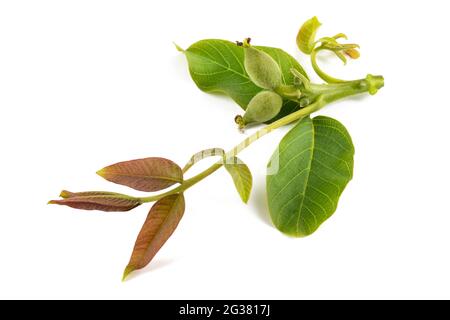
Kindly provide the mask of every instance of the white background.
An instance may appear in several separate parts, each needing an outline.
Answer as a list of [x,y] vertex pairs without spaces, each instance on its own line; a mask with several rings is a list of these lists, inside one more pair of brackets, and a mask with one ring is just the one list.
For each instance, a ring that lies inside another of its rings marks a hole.
[[[0,254],[0,298],[136,298],[155,299],[178,298],[274,298],[450,298],[449,137],[449,48],[446,31],[450,30],[446,1],[177,1],[14,1],[0,1]],[[146,205],[128,213],[85,212],[59,206],[47,206],[46,202],[57,197],[61,188],[76,191],[98,189],[128,192],[126,188],[106,182],[94,174],[99,168],[120,161],[150,156],[163,156],[182,164],[195,152],[210,147],[230,148],[245,137],[234,127],[233,118],[241,110],[230,99],[201,93],[191,81],[184,56],[175,50],[172,41],[185,48],[204,37],[238,40],[251,35],[255,44],[281,47],[298,58],[311,74],[310,62],[296,49],[295,36],[302,22],[316,14],[323,24],[320,36],[346,32],[351,41],[361,43],[362,57],[344,68],[334,58],[324,65],[329,72],[347,79],[363,77],[368,73],[384,74],[387,86],[374,97],[366,96],[337,103],[319,113],[337,117],[351,132],[356,149],[354,178],[342,196],[337,213],[309,238],[292,240],[271,227],[266,206],[264,173],[267,161],[287,127],[259,141],[240,155],[253,171],[255,186],[248,206],[241,203],[227,173],[223,169],[186,193],[186,213],[176,232],[148,267],[122,284],[121,276],[148,210]]]

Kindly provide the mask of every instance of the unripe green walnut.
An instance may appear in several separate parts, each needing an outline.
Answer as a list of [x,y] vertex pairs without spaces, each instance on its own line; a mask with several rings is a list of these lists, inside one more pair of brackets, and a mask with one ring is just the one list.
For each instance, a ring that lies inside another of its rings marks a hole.
[[273,90],[282,84],[282,74],[280,68],[276,62],[271,56],[266,53],[248,45],[248,42],[244,44],[245,56],[244,65],[247,72],[252,82],[253,82],[258,86],[265,89],[269,89]]
[[283,101],[281,97],[277,94],[271,91],[262,91],[253,97],[248,105],[245,113],[242,119],[242,125],[244,126],[251,123],[262,123],[272,119],[279,113],[282,106]]

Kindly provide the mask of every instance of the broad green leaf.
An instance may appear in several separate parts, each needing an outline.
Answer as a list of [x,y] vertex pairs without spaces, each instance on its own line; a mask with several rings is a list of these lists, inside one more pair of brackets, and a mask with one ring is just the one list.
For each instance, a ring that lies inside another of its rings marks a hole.
[[127,186],[140,191],[152,192],[164,189],[174,184],[183,182],[183,173],[180,167],[170,160],[162,158],[153,157],[147,158],[128,161],[117,163],[104,168],[96,173],[111,182]]
[[63,191],[60,196],[64,199],[58,200],[51,200],[48,204],[54,204],[63,205],[78,209],[87,210],[97,210],[109,212],[122,212],[131,210],[140,205],[141,203],[138,199],[125,195],[116,193],[106,192],[83,192],[75,193],[67,191]]
[[[214,92],[223,93],[229,96],[245,110],[251,99],[259,92],[263,90],[255,85],[250,79],[244,68],[244,48],[238,46],[234,43],[225,40],[210,39],[197,42],[190,46],[185,52],[188,61],[190,73],[194,81],[199,88],[206,92]],[[289,69],[293,68],[297,70],[307,77],[305,71],[295,59],[283,50],[276,48],[260,46],[255,47],[269,54],[279,65],[282,72],[283,84],[294,84],[294,77]],[[278,117],[291,113],[298,109],[297,103],[289,101],[284,101],[283,107]]]
[[[282,232],[289,235],[299,237],[310,235],[335,212],[340,195],[352,177],[354,148],[349,134],[343,125],[336,120],[322,116],[312,119],[308,117],[303,119],[283,138],[268,165],[275,174],[267,176],[267,191],[270,214],[274,225]],[[272,168],[278,164],[278,171]]]
[[133,271],[143,268],[150,263],[153,258],[173,233],[178,225],[185,211],[185,203],[183,193],[168,196],[156,202],[151,209],[143,226],[138,236],[129,262],[124,272],[123,279],[124,279]]
[[236,188],[243,202],[247,203],[249,199],[252,187],[252,175],[247,165],[244,164],[240,159],[236,157],[231,158],[227,159],[224,165],[226,169],[230,174],[232,178]]

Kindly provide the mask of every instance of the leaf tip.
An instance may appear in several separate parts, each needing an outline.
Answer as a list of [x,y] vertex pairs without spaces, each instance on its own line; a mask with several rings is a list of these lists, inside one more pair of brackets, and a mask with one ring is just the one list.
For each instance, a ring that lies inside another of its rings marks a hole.
[[311,20],[312,22],[318,26],[321,26],[322,24],[319,20],[317,16],[314,16]]
[[66,190],[62,190],[59,196],[62,198],[67,199],[65,198],[70,198],[70,197],[72,193]]
[[240,195],[242,200],[245,204],[249,204],[248,203],[250,196],[250,192],[243,194]]
[[95,173],[98,175],[102,177],[104,177],[105,173],[105,169],[104,168],[99,170]]
[[58,205],[63,205],[64,203],[64,199],[62,200],[51,200],[47,202],[47,205],[53,204]]
[[177,50],[178,51],[183,53],[186,51],[181,47],[177,44],[178,43],[173,42],[174,45]]
[[129,266],[127,266],[124,271],[123,274],[122,278],[122,282],[125,282],[128,277],[135,269],[133,267]]

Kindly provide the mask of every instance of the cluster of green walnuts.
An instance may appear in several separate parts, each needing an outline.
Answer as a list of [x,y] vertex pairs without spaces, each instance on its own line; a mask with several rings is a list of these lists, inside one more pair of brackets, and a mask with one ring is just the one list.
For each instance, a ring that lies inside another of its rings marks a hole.
[[[236,116],[235,120],[241,129],[250,124],[259,123],[263,123],[272,119],[277,116],[280,111],[283,104],[283,97],[279,93],[285,86],[282,82],[282,73],[279,66],[271,56],[264,52],[250,45],[250,38],[246,38],[243,42],[238,42],[237,46],[243,46],[245,50],[244,67],[249,76],[250,80],[259,87],[265,89],[254,96],[248,105],[245,114]],[[300,82],[305,80],[303,76],[297,71],[294,75],[298,78]],[[301,94],[300,90],[296,88],[297,94],[296,98],[300,98]]]

